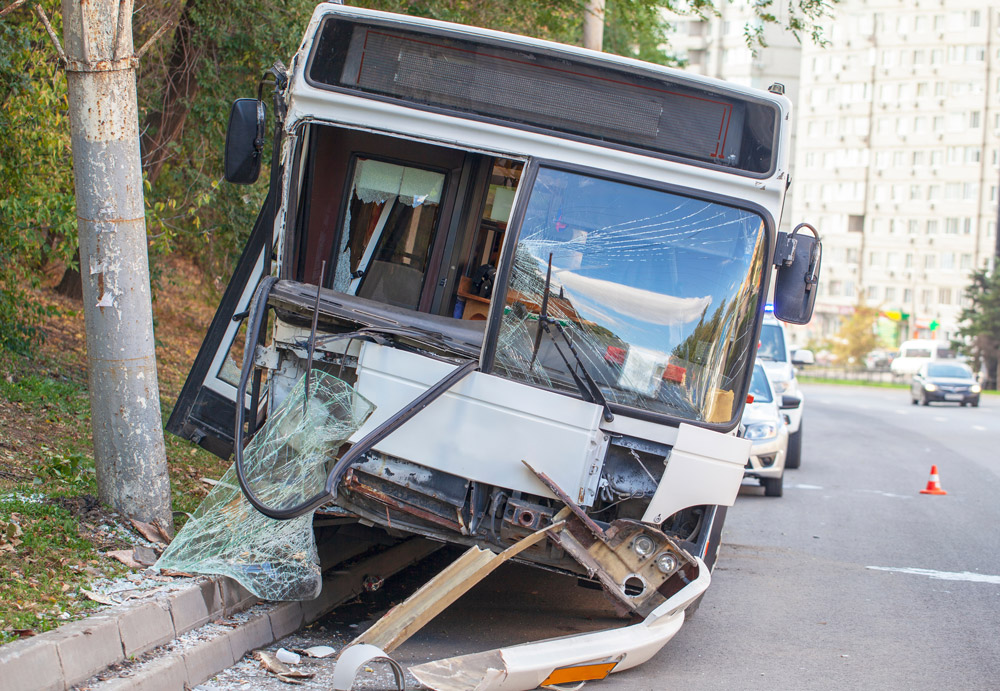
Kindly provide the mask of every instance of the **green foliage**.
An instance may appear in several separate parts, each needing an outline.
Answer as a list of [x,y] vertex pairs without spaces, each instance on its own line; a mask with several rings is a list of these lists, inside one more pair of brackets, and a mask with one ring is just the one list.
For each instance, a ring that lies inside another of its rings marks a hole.
[[[37,327],[48,313],[29,299],[30,288],[38,285],[45,265],[54,260],[69,261],[75,252],[76,240],[72,170],[65,81],[46,32],[28,11],[17,11],[0,21],[0,229],[0,334],[0,349],[28,355],[41,334]],[[46,9],[51,11],[56,3],[45,2]],[[54,28],[61,30],[57,17]]]
[[875,324],[878,318],[878,309],[859,303],[855,308],[853,314],[843,320],[841,327],[834,340],[833,351],[838,360],[843,364],[860,363],[867,354],[876,347],[877,341],[875,330]]
[[965,296],[969,302],[969,306],[962,309],[959,318],[958,339],[952,343],[961,352],[972,357],[975,369],[983,368],[988,376],[984,388],[996,389],[1000,380],[1000,270],[995,269],[991,272],[984,270],[975,270],[970,277],[970,284],[965,291]]
[[59,453],[43,445],[39,448],[45,456],[42,462],[35,466],[36,484],[41,484],[45,480],[54,481],[61,484],[70,486],[76,491],[88,491],[96,493],[97,489],[94,462],[90,457],[80,452]]
[[[146,181],[147,229],[150,239],[150,258],[153,275],[158,275],[158,259],[170,251],[181,250],[198,259],[206,270],[225,280],[249,233],[267,190],[270,147],[266,145],[262,179],[253,187],[222,184],[222,148],[231,101],[237,98],[256,95],[259,78],[275,59],[288,60],[295,51],[316,2],[309,0],[291,0],[279,3],[256,0],[241,3],[235,12],[231,3],[218,0],[187,0],[194,45],[183,68],[193,73],[196,84],[177,105],[187,110],[180,136],[166,143],[167,160],[153,183]],[[163,109],[166,85],[170,75],[173,46],[169,32],[159,43],[144,65],[139,82],[140,120],[145,128],[154,127],[149,116]],[[150,34],[167,14],[162,3],[151,3],[138,21]],[[145,39],[137,32],[137,43]]]

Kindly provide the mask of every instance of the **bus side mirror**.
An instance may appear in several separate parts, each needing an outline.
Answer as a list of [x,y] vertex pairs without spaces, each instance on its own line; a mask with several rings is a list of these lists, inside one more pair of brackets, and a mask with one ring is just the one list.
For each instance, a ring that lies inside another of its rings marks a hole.
[[253,184],[258,178],[260,173],[265,129],[265,106],[262,100],[250,98],[236,99],[231,108],[226,137],[224,160],[224,178],[231,183],[240,184]]
[[[821,261],[821,244],[816,228],[806,223],[797,225],[791,234],[779,233],[774,256],[774,262],[777,267],[773,300],[775,317],[785,322],[796,324],[807,324],[811,319],[817,295],[817,290]],[[813,237],[799,232],[803,227],[813,231]]]

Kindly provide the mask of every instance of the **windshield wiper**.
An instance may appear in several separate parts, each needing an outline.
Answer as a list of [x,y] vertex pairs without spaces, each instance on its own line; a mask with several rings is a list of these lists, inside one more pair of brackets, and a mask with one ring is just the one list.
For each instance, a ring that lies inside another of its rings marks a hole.
[[[614,421],[614,416],[606,399],[578,353],[572,341],[559,321],[548,316],[548,303],[550,294],[552,267],[552,254],[550,252],[547,271],[539,315],[539,327],[537,331],[531,360],[529,365],[529,369],[534,365],[541,343],[542,329],[549,335],[556,349],[566,366],[582,396],[589,402],[602,406],[604,419],[608,422]],[[565,342],[583,375],[583,380],[569,361],[550,329],[550,324],[554,325],[557,331]]]

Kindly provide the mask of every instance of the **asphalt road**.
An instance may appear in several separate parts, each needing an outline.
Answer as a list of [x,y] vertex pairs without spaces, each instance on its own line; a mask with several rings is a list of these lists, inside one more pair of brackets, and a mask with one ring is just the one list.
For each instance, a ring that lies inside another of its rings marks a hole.
[[[746,483],[728,517],[719,564],[700,610],[652,661],[592,685],[593,690],[734,689],[1000,689],[1000,397],[985,397],[979,409],[951,405],[911,406],[906,390],[812,385],[807,387],[803,467],[786,475],[784,498],[765,498],[760,487]],[[537,639],[620,625],[599,593],[577,587],[573,580],[512,564],[486,580],[397,651],[394,657],[407,664]],[[378,614],[373,609],[337,614],[285,647],[342,642],[358,631],[348,623]],[[921,496],[932,464],[937,464],[946,496]],[[253,668],[247,664],[218,688],[242,688]],[[315,683],[328,679],[321,664]],[[258,677],[252,688],[271,688]]]

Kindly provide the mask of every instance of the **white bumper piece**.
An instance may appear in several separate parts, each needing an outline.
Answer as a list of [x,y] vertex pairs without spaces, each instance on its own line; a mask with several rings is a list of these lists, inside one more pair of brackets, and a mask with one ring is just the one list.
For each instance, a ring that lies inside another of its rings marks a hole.
[[421,683],[437,691],[527,691],[543,684],[554,684],[605,678],[608,673],[626,670],[645,662],[658,652],[679,630],[684,620],[684,610],[707,589],[711,579],[708,567],[698,558],[699,576],[658,607],[643,622],[625,627],[529,643],[422,664],[409,670]]

